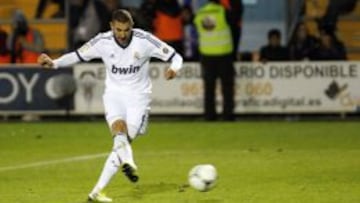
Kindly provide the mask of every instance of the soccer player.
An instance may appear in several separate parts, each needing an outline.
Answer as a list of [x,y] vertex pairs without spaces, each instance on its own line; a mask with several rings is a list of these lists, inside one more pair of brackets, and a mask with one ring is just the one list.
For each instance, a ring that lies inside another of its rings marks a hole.
[[112,202],[112,200],[101,192],[118,170],[120,168],[127,178],[132,182],[138,182],[138,177],[136,173],[137,167],[134,160],[131,145],[131,141],[135,139],[137,135],[145,133],[150,102],[151,84],[149,73],[149,61],[151,57],[155,57],[164,61],[171,61],[170,67],[165,72],[165,77],[167,80],[172,79],[176,76],[177,71],[181,69],[183,60],[181,56],[171,47],[151,34],[140,29],[133,28],[134,23],[132,18],[128,11],[120,9],[113,12],[112,19],[110,23],[111,31],[99,34],[74,52],[68,53],[54,60],[45,54],[40,55],[37,62],[44,67],[55,69],[61,67],[69,66],[82,61],[88,61],[95,58],[101,58],[106,67],[106,71],[105,90],[103,96],[103,100],[105,112],[105,117],[113,136],[113,147],[105,163],[103,170],[97,183],[88,196],[89,201],[98,202]]

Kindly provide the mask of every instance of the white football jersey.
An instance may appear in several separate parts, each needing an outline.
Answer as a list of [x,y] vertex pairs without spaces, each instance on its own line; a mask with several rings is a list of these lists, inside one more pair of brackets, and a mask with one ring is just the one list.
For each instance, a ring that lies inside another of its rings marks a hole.
[[151,56],[168,62],[175,54],[175,50],[167,44],[146,31],[139,29],[133,29],[131,39],[128,46],[124,47],[117,43],[113,35],[112,31],[101,33],[96,36],[76,51],[76,53],[81,60],[86,61],[97,58],[101,58],[106,68],[105,92],[113,91],[129,93],[151,93],[151,81],[149,75],[149,63]]

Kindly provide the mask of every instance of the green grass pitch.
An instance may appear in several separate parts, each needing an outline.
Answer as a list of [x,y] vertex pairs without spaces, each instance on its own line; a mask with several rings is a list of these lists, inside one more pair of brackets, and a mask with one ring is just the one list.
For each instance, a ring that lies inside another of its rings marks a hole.
[[[209,123],[199,122],[168,122],[152,121],[149,127],[149,132],[146,136],[140,137],[133,143],[134,155],[139,168],[140,182],[134,186],[119,172],[106,189],[107,194],[114,199],[114,203],[237,203],[241,202],[262,203],[323,203],[337,203],[360,202],[360,124],[356,122],[262,122]],[[27,203],[84,203],[89,192],[97,180],[103,166],[107,153],[111,150],[112,142],[105,122],[88,122],[62,123],[41,122],[37,123],[0,123],[0,202]],[[217,168],[219,176],[216,188],[208,192],[199,192],[183,185],[187,183],[187,174],[191,167],[200,163],[213,163]]]

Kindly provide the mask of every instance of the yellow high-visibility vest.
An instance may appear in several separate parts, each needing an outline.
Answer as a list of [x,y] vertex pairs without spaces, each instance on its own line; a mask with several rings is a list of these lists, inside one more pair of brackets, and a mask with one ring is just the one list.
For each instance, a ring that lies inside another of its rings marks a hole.
[[232,40],[230,28],[226,20],[226,16],[225,9],[219,4],[214,3],[210,2],[198,10],[195,17],[194,21],[199,37],[199,50],[201,54],[206,55],[223,55],[232,53],[233,49],[233,45]]

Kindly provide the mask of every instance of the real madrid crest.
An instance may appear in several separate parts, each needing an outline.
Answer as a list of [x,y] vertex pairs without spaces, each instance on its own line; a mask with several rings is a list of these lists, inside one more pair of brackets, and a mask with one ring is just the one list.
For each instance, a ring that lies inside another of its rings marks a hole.
[[138,60],[140,59],[140,54],[137,52],[134,53],[134,58]]

